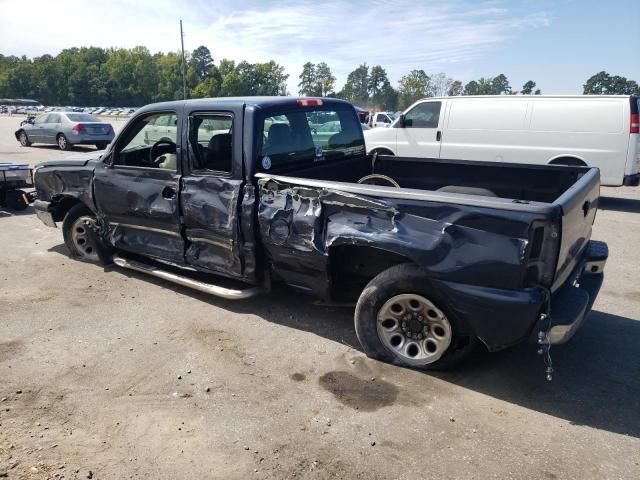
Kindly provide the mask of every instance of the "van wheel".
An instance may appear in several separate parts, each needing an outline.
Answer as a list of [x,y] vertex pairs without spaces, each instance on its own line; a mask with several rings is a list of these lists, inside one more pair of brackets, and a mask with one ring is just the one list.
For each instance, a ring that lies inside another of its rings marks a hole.
[[455,367],[471,355],[478,347],[479,341],[470,329],[459,320],[448,314],[445,303],[435,292],[431,286],[428,276],[416,264],[406,263],[389,268],[372,279],[363,291],[357,303],[355,313],[355,327],[357,336],[367,356],[386,362],[423,370],[445,370]]
[[375,149],[371,151],[371,155],[376,154],[381,155],[394,156],[394,153],[387,149],[383,148],[378,148],[380,149]]
[[88,208],[81,204],[78,204],[70,209],[65,216],[63,221],[62,228],[64,241],[71,255],[77,258],[93,262],[100,262],[99,248],[102,246],[95,243],[101,241],[96,231],[97,227],[97,221],[95,215]]

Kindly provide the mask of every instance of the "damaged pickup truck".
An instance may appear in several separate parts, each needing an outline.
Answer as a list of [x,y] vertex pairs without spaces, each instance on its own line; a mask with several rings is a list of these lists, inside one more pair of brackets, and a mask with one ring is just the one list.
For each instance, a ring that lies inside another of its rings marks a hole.
[[[43,162],[37,167],[34,180],[39,199],[35,204],[38,217],[50,227],[61,221],[64,239],[71,254],[82,259],[109,262],[226,298],[244,299],[268,290],[273,279],[328,303],[355,304],[355,330],[365,353],[374,358],[420,369],[451,368],[483,343],[492,352],[526,340],[543,347],[568,341],[588,314],[600,288],[608,252],[605,243],[589,240],[599,200],[599,172],[596,168],[436,160],[366,155],[361,127],[353,106],[337,99],[249,97],[194,100],[155,104],[139,109],[106,151],[72,159]],[[169,125],[157,140],[157,125]]]

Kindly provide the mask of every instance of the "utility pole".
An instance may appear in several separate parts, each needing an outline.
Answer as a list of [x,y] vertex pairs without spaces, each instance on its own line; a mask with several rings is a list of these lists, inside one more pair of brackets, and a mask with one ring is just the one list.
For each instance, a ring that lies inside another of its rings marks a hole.
[[186,66],[184,48],[184,35],[182,25],[182,20],[180,20],[180,30],[181,40],[182,62],[182,69],[183,91],[183,99],[186,99]]

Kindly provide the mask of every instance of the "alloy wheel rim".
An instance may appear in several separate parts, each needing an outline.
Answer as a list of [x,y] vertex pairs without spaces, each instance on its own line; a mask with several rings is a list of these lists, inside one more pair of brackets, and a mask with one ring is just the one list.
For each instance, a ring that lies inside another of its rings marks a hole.
[[89,260],[95,261],[99,259],[97,252],[89,239],[88,229],[97,227],[95,219],[89,216],[80,216],[73,224],[71,230],[71,236],[73,244],[83,257]]
[[424,296],[416,294],[401,294],[392,297],[383,304],[378,313],[377,320],[377,329],[378,335],[384,346],[403,362],[410,365],[418,366],[430,364],[440,359],[452,342],[452,327],[443,312]]
[[60,136],[58,139],[58,144],[61,149],[65,148],[66,146],[66,140],[64,136]]
[[27,141],[27,137],[25,133],[23,131],[20,135],[20,143],[24,146],[26,146]]

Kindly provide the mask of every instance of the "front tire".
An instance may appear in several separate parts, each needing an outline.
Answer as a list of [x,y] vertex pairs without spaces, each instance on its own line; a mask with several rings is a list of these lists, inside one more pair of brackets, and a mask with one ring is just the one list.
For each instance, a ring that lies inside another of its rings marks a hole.
[[65,135],[61,133],[57,137],[57,144],[60,149],[66,151],[70,150],[72,146],[68,141],[68,140]]
[[100,262],[100,256],[94,239],[98,237],[97,233],[91,234],[90,229],[94,232],[97,228],[96,218],[92,211],[83,205],[79,204],[71,208],[64,218],[62,226],[64,241],[71,255],[74,257],[92,262]]
[[366,355],[379,360],[403,366],[424,370],[444,370],[453,368],[465,360],[475,351],[480,341],[464,323],[447,312],[445,302],[438,296],[427,275],[415,264],[407,263],[394,266],[384,271],[372,279],[364,289],[357,303],[355,313],[355,325],[356,333]]
[[22,147],[27,147],[31,146],[31,142],[29,140],[27,135],[25,131],[20,131],[19,136],[19,141]]

